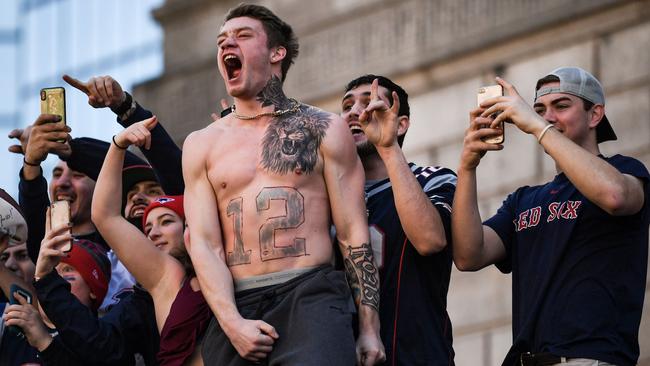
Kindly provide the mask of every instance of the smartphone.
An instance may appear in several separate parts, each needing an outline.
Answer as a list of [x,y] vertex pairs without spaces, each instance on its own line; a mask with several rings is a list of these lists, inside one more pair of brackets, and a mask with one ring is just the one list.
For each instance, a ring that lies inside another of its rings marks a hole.
[[[491,85],[489,86],[484,86],[479,88],[477,96],[477,105],[479,105],[484,101],[496,97],[503,95],[503,89],[501,85]],[[483,139],[484,142],[492,144],[500,144],[504,143],[505,139],[505,133],[504,124],[503,120],[497,128],[500,130],[500,134],[493,136],[488,137]],[[493,119],[499,114],[497,113],[490,116]]]
[[[64,87],[53,87],[49,88],[45,88],[41,89],[40,94],[40,104],[41,114],[52,114],[61,116],[63,123],[66,124],[65,91]],[[64,140],[56,140],[62,143],[67,142]]]
[[[15,283],[10,286],[9,301],[11,305],[20,304],[14,296],[14,292],[17,292],[27,300],[27,303],[32,304],[32,296],[30,292],[24,289]],[[24,337],[24,335],[21,328],[17,326],[13,325],[6,328],[11,332],[21,337]]]
[[[69,201],[63,200],[52,202],[50,209],[50,230],[54,229],[63,225],[68,225],[70,222],[70,205]],[[60,248],[63,252],[69,252],[72,248],[72,242],[71,240],[66,243]],[[67,230],[70,232],[71,228]]]

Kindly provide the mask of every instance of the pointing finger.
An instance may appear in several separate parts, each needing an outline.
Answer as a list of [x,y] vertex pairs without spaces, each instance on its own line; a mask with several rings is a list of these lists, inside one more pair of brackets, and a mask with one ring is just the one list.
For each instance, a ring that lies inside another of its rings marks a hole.
[[82,82],[77,79],[66,74],[64,75],[63,76],[63,80],[67,82],[68,84],[77,89],[88,95],[89,95],[89,91],[85,83]]
[[157,124],[157,116],[153,116],[148,119],[145,120],[144,125],[149,131],[153,129]]

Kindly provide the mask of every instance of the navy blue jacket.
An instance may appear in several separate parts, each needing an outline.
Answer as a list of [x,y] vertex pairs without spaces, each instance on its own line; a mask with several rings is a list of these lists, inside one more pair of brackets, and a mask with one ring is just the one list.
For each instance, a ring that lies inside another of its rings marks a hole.
[[153,300],[147,292],[136,287],[133,293],[124,298],[99,320],[89,308],[82,304],[78,300],[70,291],[70,284],[54,271],[34,283],[34,285],[39,302],[59,333],[49,347],[41,353],[41,357],[46,365],[67,365],[74,359],[83,360],[82,364],[105,365],[134,365],[134,354],[139,353],[143,356],[146,365],[156,365],[155,356],[158,350],[159,338],[155,318]]

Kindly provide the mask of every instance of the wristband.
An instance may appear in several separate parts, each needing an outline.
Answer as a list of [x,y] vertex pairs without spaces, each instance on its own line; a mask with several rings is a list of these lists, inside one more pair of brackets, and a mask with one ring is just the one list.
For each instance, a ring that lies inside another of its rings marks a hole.
[[115,140],[116,135],[113,135],[112,140],[113,143],[118,149],[125,150],[129,147],[123,147],[118,144]]
[[127,92],[124,92],[126,96],[124,100],[118,107],[112,108],[111,109],[116,115],[120,116],[127,112],[131,107],[133,100],[132,96]]
[[25,165],[36,167],[40,167],[40,163],[38,164],[31,163],[27,161],[25,157],[23,157],[23,161]]
[[537,139],[539,144],[541,144],[541,141],[544,136],[549,129],[554,127],[551,123],[544,128]]

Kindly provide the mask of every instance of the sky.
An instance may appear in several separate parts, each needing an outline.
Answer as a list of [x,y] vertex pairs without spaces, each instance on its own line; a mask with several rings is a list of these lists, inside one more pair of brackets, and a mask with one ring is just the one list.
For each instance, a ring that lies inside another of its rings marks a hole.
[[[18,171],[22,165],[22,157],[8,152],[7,147],[16,142],[6,137],[11,130],[32,124],[39,114],[39,90],[44,87],[63,86],[66,90],[66,111],[68,124],[72,129],[72,137],[86,136],[107,140],[121,128],[115,121],[114,113],[106,109],[94,109],[88,105],[86,96],[65,83],[61,78],[65,73],[84,81],[93,76],[112,75],[126,90],[132,90],[132,85],[157,77],[163,70],[162,47],[162,30],[150,14],[152,10],[163,4],[164,0],[2,0],[0,4],[0,99],[0,164],[4,172],[0,177],[0,186],[17,198]],[[43,165],[45,178],[49,179],[56,157],[50,157]]]

